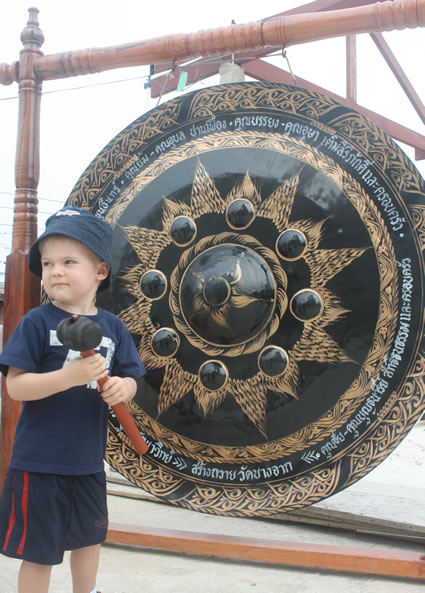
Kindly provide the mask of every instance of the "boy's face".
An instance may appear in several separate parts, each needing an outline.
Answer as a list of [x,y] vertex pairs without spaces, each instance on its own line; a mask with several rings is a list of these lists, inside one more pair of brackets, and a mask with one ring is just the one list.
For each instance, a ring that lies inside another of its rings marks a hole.
[[41,241],[39,247],[41,257],[42,277],[44,289],[54,304],[63,309],[73,313],[86,313],[91,311],[98,286],[107,276],[109,272],[109,266],[84,245],[78,241],[62,236],[50,236]]

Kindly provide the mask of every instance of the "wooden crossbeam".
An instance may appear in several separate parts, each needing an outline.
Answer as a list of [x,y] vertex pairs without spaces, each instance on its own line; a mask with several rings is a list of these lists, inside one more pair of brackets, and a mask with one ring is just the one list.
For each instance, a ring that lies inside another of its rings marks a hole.
[[240,537],[188,531],[148,527],[136,527],[132,525],[114,523],[109,526],[106,543],[132,545],[149,548],[210,556],[245,560],[283,565],[367,574],[425,580],[425,556],[418,553],[356,547],[343,547],[332,545],[313,544]]

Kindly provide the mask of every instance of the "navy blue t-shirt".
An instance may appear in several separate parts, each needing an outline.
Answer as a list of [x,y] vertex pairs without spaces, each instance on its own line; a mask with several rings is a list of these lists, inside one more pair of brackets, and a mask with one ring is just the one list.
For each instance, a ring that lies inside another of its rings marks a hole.
[[[86,386],[75,387],[40,400],[23,402],[23,407],[17,426],[10,467],[31,472],[77,475],[87,474],[102,471],[107,435],[108,407],[101,397],[95,382]],[[55,332],[59,321],[71,315],[49,303],[29,311],[22,319],[0,355],[0,371],[6,375],[9,366],[33,373],[41,373],[59,369],[81,353],[69,349],[60,343]],[[110,312],[97,308],[97,314],[89,317],[102,327],[102,341],[96,350],[105,358],[111,376],[138,378],[144,374],[145,370],[131,336],[123,322]]]

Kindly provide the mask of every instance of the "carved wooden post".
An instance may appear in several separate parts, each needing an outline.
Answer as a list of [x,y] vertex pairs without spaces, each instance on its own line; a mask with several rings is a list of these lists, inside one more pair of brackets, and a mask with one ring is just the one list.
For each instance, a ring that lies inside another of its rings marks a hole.
[[[19,85],[19,111],[17,145],[15,167],[15,180],[16,186],[13,228],[12,250],[6,261],[3,342],[7,341],[22,316],[30,309],[40,303],[40,280],[28,272],[28,250],[37,235],[37,188],[39,180],[39,150],[41,83],[36,77],[33,66],[35,59],[42,55],[40,48],[44,40],[44,36],[38,25],[37,8],[30,8],[28,22],[21,35],[21,40],[24,46],[20,53],[18,81]],[[0,440],[0,490],[3,486],[9,464],[16,423],[20,410],[20,404],[9,397],[3,379]]]

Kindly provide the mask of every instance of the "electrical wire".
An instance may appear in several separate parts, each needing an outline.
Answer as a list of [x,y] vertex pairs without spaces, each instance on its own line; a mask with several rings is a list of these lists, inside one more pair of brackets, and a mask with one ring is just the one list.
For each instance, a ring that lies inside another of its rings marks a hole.
[[[83,90],[89,88],[111,85],[126,82],[137,80],[148,79],[147,75],[142,76],[128,78],[110,81],[99,83],[90,84],[74,87],[70,87],[62,89],[56,89],[47,91],[43,91],[43,95],[74,91],[79,90]],[[15,96],[0,98],[0,101],[4,101],[18,99],[18,95]]]

